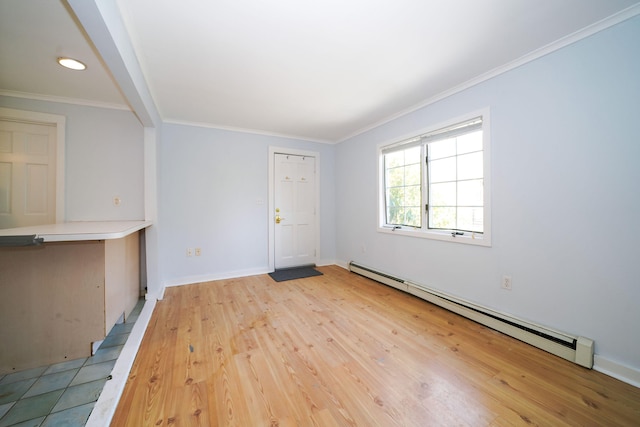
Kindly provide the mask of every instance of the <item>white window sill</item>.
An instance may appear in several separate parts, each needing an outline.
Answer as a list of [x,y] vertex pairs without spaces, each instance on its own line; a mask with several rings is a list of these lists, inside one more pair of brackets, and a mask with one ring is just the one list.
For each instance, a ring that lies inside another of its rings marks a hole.
[[452,236],[450,232],[430,230],[429,232],[421,229],[415,229],[408,227],[395,228],[388,226],[379,226],[377,231],[381,233],[391,234],[428,239],[457,243],[489,247],[491,246],[491,242],[486,233],[485,234],[481,234],[466,232],[462,235]]

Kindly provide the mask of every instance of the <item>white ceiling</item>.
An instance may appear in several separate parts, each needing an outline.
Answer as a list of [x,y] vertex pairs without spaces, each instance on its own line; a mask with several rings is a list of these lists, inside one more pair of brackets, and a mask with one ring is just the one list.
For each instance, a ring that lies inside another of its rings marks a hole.
[[[60,0],[0,0],[0,91],[25,96],[34,95],[40,99],[49,97],[112,105],[126,105],[125,101],[82,30]],[[56,59],[61,56],[71,56],[81,60],[89,66],[85,73],[67,70],[57,64]]]
[[[367,129],[538,54],[544,53],[559,40],[569,41],[589,32],[640,12],[640,0],[329,0],[320,1],[302,0],[116,0],[146,80],[161,117],[166,121],[252,131],[334,143]],[[1,0],[0,5],[0,94],[116,106],[128,103],[65,2],[49,0]],[[55,58],[67,54],[88,63],[87,72],[68,71],[55,64]]]

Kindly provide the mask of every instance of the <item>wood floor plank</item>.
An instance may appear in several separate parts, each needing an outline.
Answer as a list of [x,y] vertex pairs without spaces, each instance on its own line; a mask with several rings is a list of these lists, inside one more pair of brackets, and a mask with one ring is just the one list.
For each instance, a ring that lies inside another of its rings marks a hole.
[[443,426],[581,425],[640,426],[640,389],[571,363],[499,333],[405,293],[351,273],[336,266],[321,267],[323,276],[277,283],[265,275],[168,288],[162,301],[158,301],[111,425],[116,426],[349,426]]

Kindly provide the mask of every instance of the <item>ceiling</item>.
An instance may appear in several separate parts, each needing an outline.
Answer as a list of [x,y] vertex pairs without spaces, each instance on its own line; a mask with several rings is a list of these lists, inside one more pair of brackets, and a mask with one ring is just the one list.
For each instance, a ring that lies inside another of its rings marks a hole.
[[[566,42],[640,12],[640,0],[354,0],[215,0],[116,0],[154,103],[164,121],[233,129],[326,142],[341,141],[533,57],[548,52],[560,40]],[[0,94],[123,108],[129,103],[66,2],[55,0],[1,0],[0,5]],[[55,59],[68,54],[88,64],[85,72],[68,71],[57,65]]]

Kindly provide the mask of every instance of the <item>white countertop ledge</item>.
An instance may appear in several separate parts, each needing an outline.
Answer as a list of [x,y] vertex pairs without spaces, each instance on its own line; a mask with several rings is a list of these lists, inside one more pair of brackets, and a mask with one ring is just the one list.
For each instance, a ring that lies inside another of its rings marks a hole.
[[0,229],[0,236],[34,235],[38,238],[43,238],[45,242],[85,241],[94,240],[105,240],[122,238],[152,225],[152,221],[137,220],[133,221],[101,221],[71,222],[5,229]]

